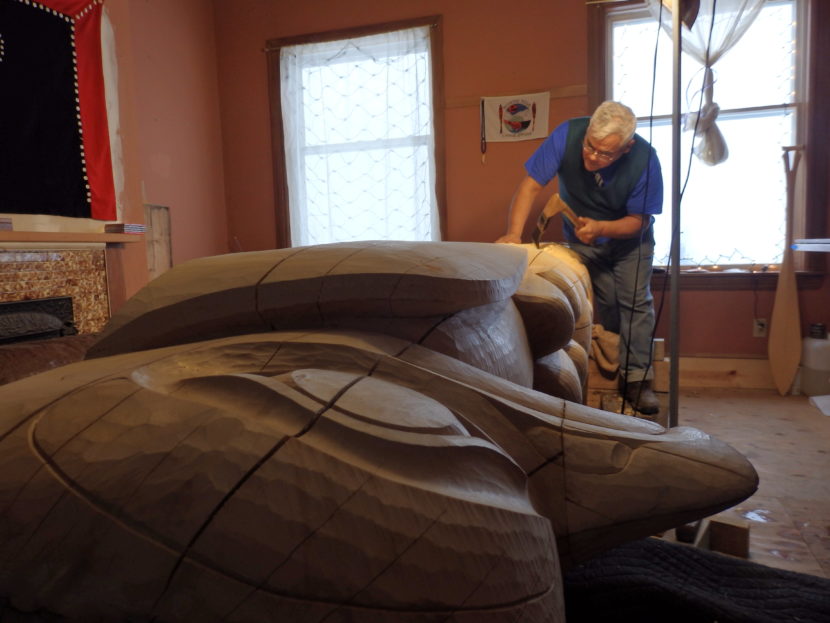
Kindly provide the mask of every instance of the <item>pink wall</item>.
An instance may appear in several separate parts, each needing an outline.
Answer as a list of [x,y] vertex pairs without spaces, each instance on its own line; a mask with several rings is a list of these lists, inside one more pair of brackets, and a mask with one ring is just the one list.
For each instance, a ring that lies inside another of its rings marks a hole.
[[[495,240],[506,226],[506,210],[515,187],[523,173],[522,164],[539,142],[491,145],[485,167],[480,164],[478,98],[483,95],[507,95],[586,83],[586,18],[583,0],[560,0],[556,2],[521,0],[507,4],[490,0],[368,0],[358,3],[311,0],[301,3],[255,0],[215,0],[223,131],[225,148],[225,169],[230,229],[245,250],[274,247],[275,235],[266,63],[262,49],[269,39],[437,14],[443,14],[443,24],[446,118],[447,240]],[[572,115],[586,113],[586,97],[553,101],[550,126]]]
[[[120,172],[123,176],[123,185],[116,200],[122,209],[122,217],[125,222],[144,223],[143,205],[141,197],[140,158],[136,137],[138,133],[135,110],[138,105],[133,95],[132,80],[132,49],[129,26],[129,9],[126,0],[112,0],[105,5],[105,10],[112,28],[115,47],[118,108],[118,132],[121,138],[121,149],[120,171],[116,171],[116,179]],[[130,297],[147,283],[148,277],[147,257],[144,243],[132,243],[106,247],[106,258],[110,309],[114,312]]]
[[[767,357],[767,338],[755,338],[752,334],[752,322],[755,317],[771,320],[775,290],[739,290],[735,291],[721,290],[698,291],[681,289],[679,322],[680,330],[680,355],[745,357],[750,356]],[[818,289],[806,289],[799,292],[799,304],[802,332],[806,335],[810,324],[820,322],[830,327],[830,285],[826,276]],[[664,337],[667,341],[670,333],[670,317],[669,292],[666,291],[666,303],[658,325],[658,337]],[[658,310],[662,292],[655,292],[655,309]]]
[[128,68],[135,105],[133,111],[137,131],[134,137],[139,155],[140,179],[143,202],[168,206],[171,217],[173,264],[192,258],[223,253],[229,251],[228,242],[216,55],[214,20],[210,6],[202,0],[128,0],[129,33],[132,50],[132,65]]

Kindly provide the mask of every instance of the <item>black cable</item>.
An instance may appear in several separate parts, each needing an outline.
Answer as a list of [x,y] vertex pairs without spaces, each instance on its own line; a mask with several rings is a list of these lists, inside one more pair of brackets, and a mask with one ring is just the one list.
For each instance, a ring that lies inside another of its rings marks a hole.
[[[717,0],[713,0],[710,26],[705,53],[704,73],[698,108],[692,135],[689,161],[684,182],[680,192],[679,201],[681,202],[690,178],[692,161],[694,154],[694,142],[697,135],[703,104],[703,97],[706,86],[706,74],[705,69],[709,67],[709,59],[714,28]],[[637,271],[634,284],[634,291],[628,329],[629,338],[626,347],[621,410],[624,414],[628,384],[627,378],[631,346],[630,338],[636,300],[636,293],[639,276],[639,268],[642,257],[642,244],[645,230],[641,230],[638,253]],[[652,76],[652,85],[649,120],[649,145],[651,146],[653,135],[653,123],[657,60],[662,22],[663,6],[660,2],[657,23],[657,37],[653,59]],[[654,326],[651,338],[652,345],[656,336],[657,328],[664,309],[668,279],[664,277],[662,285],[660,303],[655,313]],[[680,223],[673,223],[670,245],[670,249],[680,234]],[[652,359],[650,355],[643,380],[647,377],[652,365]],[[644,194],[641,216],[645,217],[647,194]],[[648,176],[650,172],[648,166],[651,156],[651,151],[647,162],[646,193],[648,189]],[[671,255],[666,265],[666,276],[671,265]],[[675,36],[682,36],[678,32]],[[639,394],[636,401],[639,402]]]
[[[663,6],[660,2],[658,17],[658,26],[653,57],[652,70],[652,83],[649,114],[649,131],[648,144],[650,148],[646,165],[646,178],[640,217],[645,219],[646,213],[650,175],[650,167],[653,150],[652,145],[655,90],[660,33],[662,18]],[[639,270],[642,259],[642,247],[645,230],[654,228],[650,222],[649,228],[641,228],[638,247],[638,257],[635,269],[635,277],[631,309],[629,316],[628,333],[629,338],[626,343],[625,362],[623,369],[623,379],[621,396],[622,400],[620,412],[625,413],[626,398],[628,390],[628,376],[631,347],[631,332],[633,324],[634,311],[636,306],[639,281]],[[651,367],[651,355],[648,361],[643,380],[645,380]],[[652,344],[657,326],[657,316],[655,316],[655,322],[651,340]],[[638,404],[640,396],[636,397]],[[661,297],[661,308],[663,302]]]
[[690,178],[692,159],[694,152],[694,141],[696,137],[703,105],[702,103],[706,86],[706,69],[710,67],[709,62],[712,38],[714,29],[717,0],[713,0],[710,27],[705,50],[704,63],[704,71],[697,114],[695,121],[692,138],[692,144],[686,176],[680,195],[681,201],[685,192],[686,186]]

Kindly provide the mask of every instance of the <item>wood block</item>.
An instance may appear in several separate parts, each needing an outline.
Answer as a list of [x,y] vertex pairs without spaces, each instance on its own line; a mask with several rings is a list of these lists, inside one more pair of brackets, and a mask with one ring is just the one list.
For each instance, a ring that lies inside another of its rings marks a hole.
[[709,534],[709,550],[747,559],[749,556],[749,542],[750,530],[748,521],[724,514],[710,518],[708,530]]
[[652,344],[652,359],[654,362],[661,361],[666,358],[665,341],[663,338],[654,338]]
[[668,359],[654,360],[652,366],[654,374],[652,385],[653,391],[660,393],[669,393],[670,377],[670,363]]
[[145,220],[147,227],[145,236],[149,275],[151,280],[157,277],[173,266],[172,251],[171,230],[169,208],[165,206],[145,204],[144,209]]
[[710,535],[709,530],[710,518],[704,518],[700,520],[694,540],[692,544],[696,547],[706,549],[710,549],[709,542],[709,537]]
[[674,531],[675,537],[678,542],[691,544],[696,540],[701,524],[700,520],[692,523],[683,524],[675,528]]

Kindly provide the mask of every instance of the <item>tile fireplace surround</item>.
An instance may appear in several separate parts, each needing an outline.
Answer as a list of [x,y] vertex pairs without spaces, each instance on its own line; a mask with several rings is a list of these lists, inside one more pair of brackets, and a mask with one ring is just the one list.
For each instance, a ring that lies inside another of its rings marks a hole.
[[63,296],[71,296],[73,304],[75,326],[80,334],[98,333],[110,317],[104,248],[54,249],[5,249],[0,243],[0,303]]

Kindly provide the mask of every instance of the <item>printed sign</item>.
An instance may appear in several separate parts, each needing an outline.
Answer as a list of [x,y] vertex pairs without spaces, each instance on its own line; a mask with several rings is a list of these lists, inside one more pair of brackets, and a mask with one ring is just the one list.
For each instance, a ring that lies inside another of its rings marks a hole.
[[548,124],[550,93],[540,93],[501,97],[483,97],[481,108],[484,133],[483,139],[487,142],[507,142],[521,140],[543,139],[548,136]]

